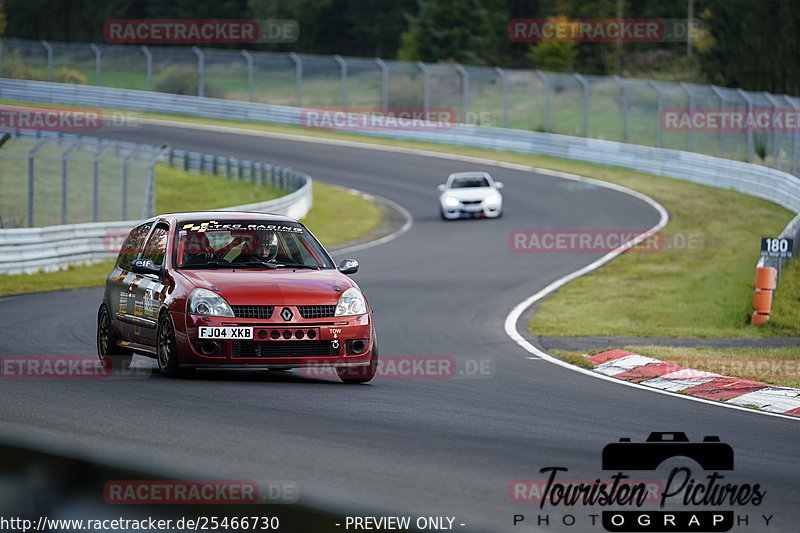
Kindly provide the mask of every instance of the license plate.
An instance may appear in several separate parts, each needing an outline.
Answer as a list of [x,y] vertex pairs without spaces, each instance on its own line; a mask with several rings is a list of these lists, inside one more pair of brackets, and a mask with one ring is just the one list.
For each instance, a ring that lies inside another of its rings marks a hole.
[[463,210],[469,212],[475,212],[482,211],[483,209],[481,205],[477,204],[475,205],[467,205],[463,207]]
[[199,339],[206,339],[223,340],[228,339],[253,339],[253,327],[209,327],[201,326],[199,329]]

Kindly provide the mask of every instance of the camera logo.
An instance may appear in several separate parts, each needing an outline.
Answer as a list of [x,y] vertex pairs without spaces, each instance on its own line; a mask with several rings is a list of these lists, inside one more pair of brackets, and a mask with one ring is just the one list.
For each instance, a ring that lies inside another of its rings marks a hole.
[[705,436],[703,442],[691,443],[684,432],[652,432],[644,443],[633,443],[630,438],[621,438],[619,442],[606,445],[602,453],[602,466],[604,470],[655,470],[665,460],[676,457],[686,457],[694,460],[705,470],[734,470],[734,453],[731,446],[721,442],[719,436]]

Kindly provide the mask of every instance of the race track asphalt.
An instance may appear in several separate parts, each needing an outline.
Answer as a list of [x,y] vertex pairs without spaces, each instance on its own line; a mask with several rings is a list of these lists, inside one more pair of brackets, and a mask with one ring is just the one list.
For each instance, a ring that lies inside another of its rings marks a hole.
[[[309,380],[298,375],[207,371],[190,380],[167,380],[155,374],[144,380],[3,380],[0,414],[5,431],[28,439],[73,445],[148,465],[180,465],[203,472],[209,479],[287,480],[298,484],[302,500],[355,509],[384,509],[395,513],[455,516],[463,531],[534,530],[537,515],[551,514],[548,531],[603,531],[590,525],[587,508],[546,507],[509,501],[508,486],[513,480],[543,478],[539,468],[560,465],[569,469],[562,478],[593,480],[610,474],[601,470],[601,449],[623,436],[642,441],[651,431],[684,432],[693,440],[716,434],[736,451],[736,469],[725,480],[760,485],[767,491],[761,506],[724,506],[749,517],[750,531],[796,531],[800,495],[799,426],[794,422],[639,390],[585,376],[529,356],[503,333],[504,318],[514,305],[551,282],[597,258],[591,254],[520,254],[509,251],[508,236],[515,229],[650,228],[659,215],[644,202],[621,193],[540,174],[434,157],[145,124],[141,129],[114,133],[118,138],[267,161],[299,169],[322,181],[348,186],[393,200],[411,213],[414,223],[410,231],[389,243],[350,254],[362,264],[355,278],[373,305],[383,356],[450,356],[462,370],[472,361],[488,361],[489,375],[443,379],[377,379],[367,386],[344,386],[333,380]],[[0,355],[94,354],[96,314],[101,288],[0,298]],[[440,221],[437,210],[436,187],[452,171],[486,169],[505,184],[505,216],[498,220]],[[568,528],[559,522],[561,514],[575,514],[577,525]],[[511,526],[515,513],[527,516],[523,526]],[[775,515],[768,528],[762,528],[760,514]],[[697,466],[694,478],[705,476]]]

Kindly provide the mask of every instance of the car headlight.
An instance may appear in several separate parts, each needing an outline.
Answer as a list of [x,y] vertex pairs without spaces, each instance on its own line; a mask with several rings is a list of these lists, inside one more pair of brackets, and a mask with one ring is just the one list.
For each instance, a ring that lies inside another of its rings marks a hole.
[[207,289],[201,288],[197,288],[191,294],[188,301],[188,313],[198,315],[228,317],[235,317],[232,309],[226,300],[221,296]]
[[351,287],[343,292],[338,301],[335,311],[335,316],[348,316],[365,314],[367,311],[366,302],[363,296],[359,290],[353,287]]
[[460,203],[458,199],[454,197],[450,196],[444,199],[444,202],[447,207],[457,207]]
[[495,205],[499,204],[501,200],[501,196],[498,194],[494,193],[489,195],[484,199],[485,204],[490,205]]

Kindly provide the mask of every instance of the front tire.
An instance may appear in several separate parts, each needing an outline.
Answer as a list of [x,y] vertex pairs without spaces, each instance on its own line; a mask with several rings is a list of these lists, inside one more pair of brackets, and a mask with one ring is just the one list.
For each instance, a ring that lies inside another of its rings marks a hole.
[[97,350],[99,359],[103,362],[104,366],[113,370],[127,370],[130,366],[133,355],[125,349],[117,345],[117,338],[112,326],[110,316],[107,307],[103,303],[98,313],[97,336]]
[[159,320],[157,334],[157,359],[159,371],[164,377],[173,378],[180,377],[181,373],[179,364],[173,323],[168,313],[163,313]]
[[368,382],[372,380],[376,374],[378,365],[378,349],[377,338],[373,336],[373,344],[370,361],[369,365],[357,367],[336,368],[336,371],[339,378],[344,384],[359,384]]

